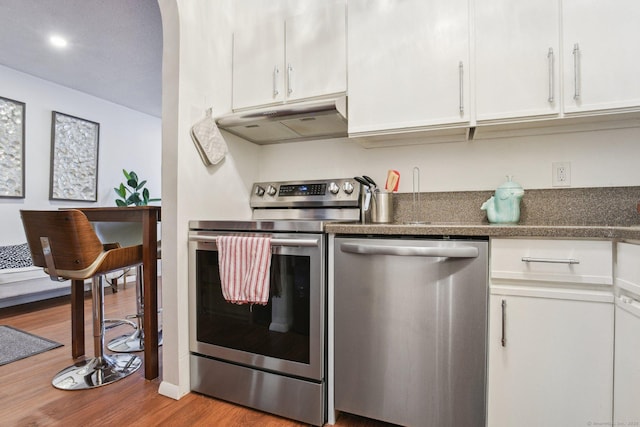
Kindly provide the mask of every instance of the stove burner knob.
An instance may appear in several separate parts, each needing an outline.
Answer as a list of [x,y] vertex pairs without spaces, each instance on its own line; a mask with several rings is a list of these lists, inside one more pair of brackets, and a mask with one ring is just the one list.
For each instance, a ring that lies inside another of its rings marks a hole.
[[336,194],[338,193],[340,189],[338,185],[334,182],[331,182],[328,188],[330,193],[335,195]]
[[275,195],[277,191],[275,187],[271,185],[269,185],[266,190],[267,194],[271,196],[273,196]]
[[261,197],[264,195],[265,191],[265,189],[259,185],[256,185],[254,192],[255,195],[259,197]]
[[343,189],[346,194],[352,194],[354,187],[351,182],[348,181],[343,184]]

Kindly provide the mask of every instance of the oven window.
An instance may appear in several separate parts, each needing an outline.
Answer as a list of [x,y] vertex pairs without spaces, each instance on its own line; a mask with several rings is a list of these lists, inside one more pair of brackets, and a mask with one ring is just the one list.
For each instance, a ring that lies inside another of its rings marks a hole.
[[272,255],[271,273],[270,282],[271,286],[268,304],[264,306],[256,304],[252,305],[247,304],[239,305],[227,302],[223,297],[220,280],[217,251],[196,250],[196,269],[197,341],[256,354],[308,364],[310,351],[310,257],[295,255]]

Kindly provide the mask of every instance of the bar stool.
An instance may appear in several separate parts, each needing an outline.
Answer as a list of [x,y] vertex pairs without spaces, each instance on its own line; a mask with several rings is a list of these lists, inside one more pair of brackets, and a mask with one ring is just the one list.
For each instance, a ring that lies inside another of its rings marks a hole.
[[[126,353],[144,351],[144,330],[143,319],[144,309],[143,270],[142,265],[136,266],[136,313],[132,315],[127,316],[128,319],[137,319],[137,326],[132,333],[124,334],[113,339],[107,343],[107,347],[110,351]],[[96,233],[102,241],[116,241],[130,245],[141,244],[142,240],[142,226],[138,223],[123,223],[97,222],[92,225]],[[158,346],[162,345],[162,330],[158,330]],[[159,241],[158,246],[157,259],[161,259],[161,246]]]
[[107,273],[142,264],[142,245],[123,247],[116,243],[103,245],[86,217],[81,211],[71,209],[54,211],[37,211],[21,210],[21,216],[34,265],[44,268],[45,272],[55,281],[92,279],[92,299],[94,350],[94,357],[76,363],[64,369],[54,376],[52,383],[54,387],[67,390],[89,389],[109,384],[128,376],[140,368],[142,361],[138,356],[129,354],[108,355],[104,353],[104,290],[102,284],[103,276]]

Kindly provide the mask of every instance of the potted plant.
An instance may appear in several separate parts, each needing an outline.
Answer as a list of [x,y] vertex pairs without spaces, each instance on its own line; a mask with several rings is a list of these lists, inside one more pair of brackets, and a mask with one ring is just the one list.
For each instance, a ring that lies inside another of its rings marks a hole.
[[140,206],[146,206],[149,202],[160,201],[160,198],[150,198],[149,190],[145,188],[146,180],[140,182],[138,176],[133,170],[128,172],[123,168],[123,173],[126,179],[126,186],[122,182],[119,187],[114,188],[115,192],[120,197],[115,200],[117,206],[124,207],[131,205]]

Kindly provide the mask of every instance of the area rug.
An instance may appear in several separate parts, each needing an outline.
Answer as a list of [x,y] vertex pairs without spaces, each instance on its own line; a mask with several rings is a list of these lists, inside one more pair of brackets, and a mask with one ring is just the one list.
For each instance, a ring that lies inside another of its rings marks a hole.
[[0,366],[37,354],[62,346],[62,344],[17,329],[6,325],[0,325]]

